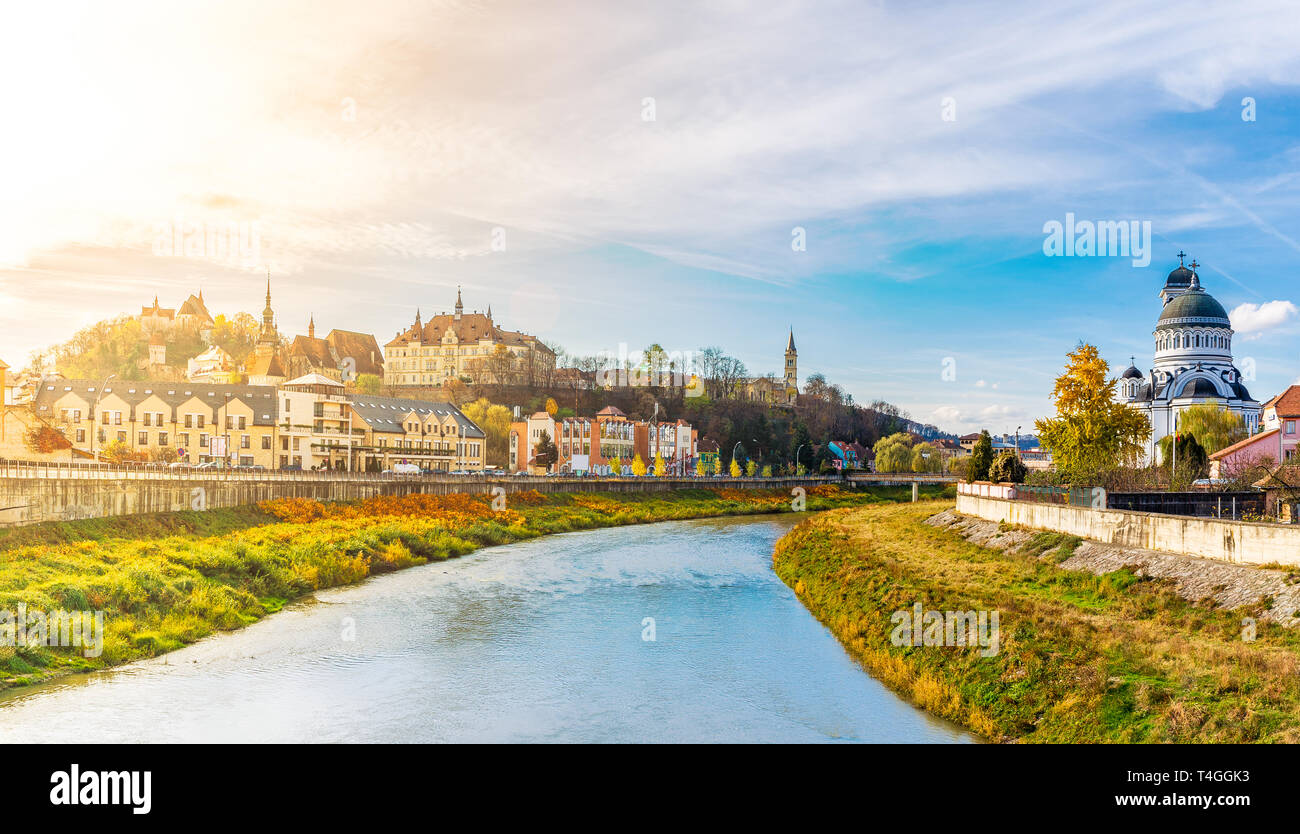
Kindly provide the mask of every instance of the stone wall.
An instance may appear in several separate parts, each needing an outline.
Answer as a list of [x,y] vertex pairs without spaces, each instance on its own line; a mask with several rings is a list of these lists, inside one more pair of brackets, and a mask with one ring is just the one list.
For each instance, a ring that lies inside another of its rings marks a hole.
[[1277,563],[1300,566],[1300,525],[1294,525],[1224,520],[1007,500],[966,494],[957,494],[957,511],[966,515],[1038,529],[1060,532],[1114,545],[1177,553],[1251,564]]
[[696,488],[728,488],[745,489],[810,487],[840,479],[815,477],[759,479],[639,478],[617,479],[568,478],[520,478],[439,480],[422,478],[382,480],[314,479],[295,480],[271,479],[258,480],[247,476],[225,480],[218,477],[189,479],[168,477],[131,479],[47,478],[0,477],[0,526],[14,526],[44,522],[159,512],[241,506],[275,498],[300,497],[326,501],[356,500],[380,495],[431,494],[489,494],[498,487],[508,494],[528,490],[547,492],[654,492]]

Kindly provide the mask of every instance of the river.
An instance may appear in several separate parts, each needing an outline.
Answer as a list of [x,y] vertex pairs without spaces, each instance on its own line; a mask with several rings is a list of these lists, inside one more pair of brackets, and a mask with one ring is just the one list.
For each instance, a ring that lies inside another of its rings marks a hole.
[[17,691],[0,700],[0,742],[675,742],[708,741],[787,742],[961,742],[975,738],[901,700],[861,670],[771,570],[774,542],[799,519],[784,516],[689,521],[571,533],[477,551],[466,557],[377,577],[357,586],[325,591],[237,632],[225,633],[159,658]]

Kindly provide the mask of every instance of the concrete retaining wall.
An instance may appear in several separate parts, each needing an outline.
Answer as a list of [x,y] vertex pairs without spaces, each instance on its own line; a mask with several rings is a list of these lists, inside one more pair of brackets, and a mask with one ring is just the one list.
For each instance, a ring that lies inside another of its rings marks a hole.
[[959,493],[957,497],[957,512],[990,520],[1065,533],[1110,544],[1179,553],[1234,562],[1258,564],[1267,563],[1300,564],[1300,526],[1212,519],[997,499]]
[[242,478],[232,480],[168,478],[146,479],[0,478],[0,526],[15,526],[44,522],[170,511],[242,506],[276,498],[299,497],[327,501],[355,500],[379,495],[489,493],[498,486],[508,494],[528,490],[546,492],[657,492],[688,488],[789,489],[838,482],[838,478],[709,479],[689,478],[599,479],[582,478],[437,480],[414,478],[407,480],[254,480]]

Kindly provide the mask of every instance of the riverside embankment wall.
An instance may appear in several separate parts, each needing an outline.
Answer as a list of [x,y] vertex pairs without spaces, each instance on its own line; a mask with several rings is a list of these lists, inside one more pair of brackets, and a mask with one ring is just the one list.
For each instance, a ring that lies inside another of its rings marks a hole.
[[655,492],[695,488],[731,488],[742,489],[810,487],[840,479],[815,477],[759,479],[641,478],[617,479],[568,478],[520,478],[441,480],[420,478],[381,480],[315,479],[260,479],[246,475],[241,477],[147,478],[0,478],[0,526],[15,526],[45,522],[135,514],[241,506],[277,498],[297,497],[334,501],[362,499],[380,495],[433,494],[491,494],[496,487],[508,494],[528,490],[543,492]]
[[1110,544],[1198,556],[1233,562],[1257,564],[1276,563],[1291,565],[1300,564],[1300,525],[1277,524],[1191,517],[1012,500],[958,493],[957,511],[964,514],[1041,530],[1055,531]]

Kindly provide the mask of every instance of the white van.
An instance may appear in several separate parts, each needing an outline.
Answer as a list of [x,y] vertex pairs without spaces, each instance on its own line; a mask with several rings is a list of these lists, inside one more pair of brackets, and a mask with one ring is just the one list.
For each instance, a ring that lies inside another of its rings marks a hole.
[[398,463],[393,465],[391,470],[393,474],[413,475],[417,475],[421,474],[421,470],[418,465],[410,463]]

